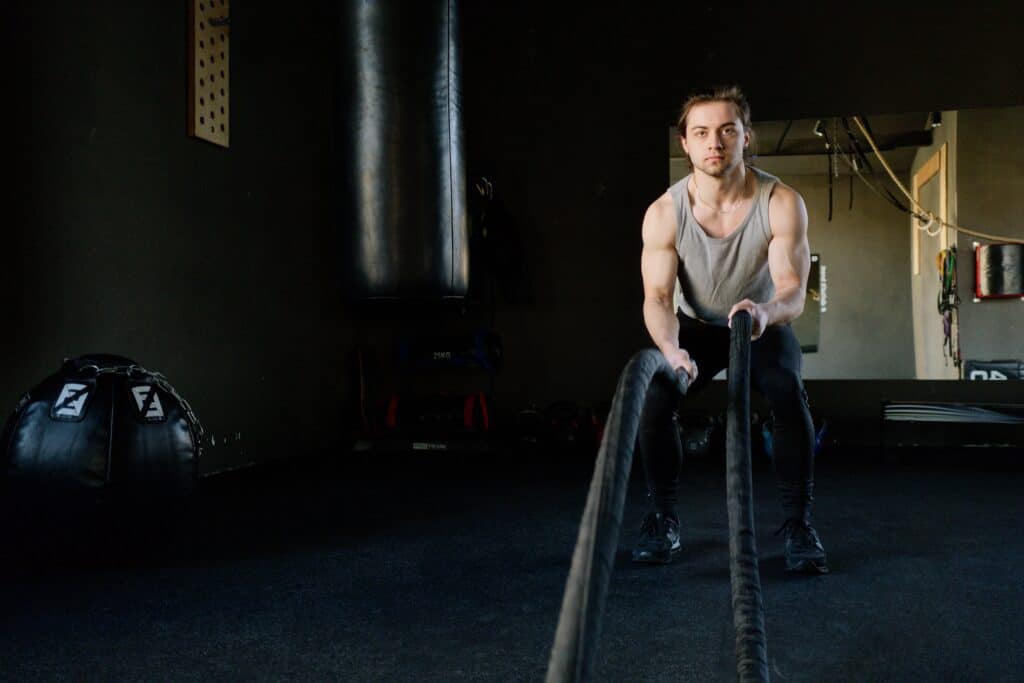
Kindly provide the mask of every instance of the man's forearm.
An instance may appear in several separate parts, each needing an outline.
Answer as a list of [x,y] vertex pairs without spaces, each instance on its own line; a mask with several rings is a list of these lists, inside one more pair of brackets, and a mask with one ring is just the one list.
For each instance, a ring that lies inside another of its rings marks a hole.
[[643,315],[646,327],[654,343],[664,353],[679,348],[679,322],[674,312],[671,300],[645,299],[643,306]]
[[774,325],[787,323],[797,318],[803,311],[805,299],[805,292],[801,287],[797,286],[777,292],[775,297],[764,305],[768,310],[768,325]]

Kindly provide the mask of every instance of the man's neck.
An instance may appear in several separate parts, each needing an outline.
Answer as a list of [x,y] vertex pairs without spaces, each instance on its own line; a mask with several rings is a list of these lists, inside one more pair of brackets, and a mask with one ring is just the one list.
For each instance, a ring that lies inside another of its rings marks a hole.
[[702,196],[709,201],[717,203],[725,203],[734,202],[744,195],[746,188],[746,166],[742,163],[727,171],[723,175],[718,177],[706,174],[698,169],[694,169],[694,175]]

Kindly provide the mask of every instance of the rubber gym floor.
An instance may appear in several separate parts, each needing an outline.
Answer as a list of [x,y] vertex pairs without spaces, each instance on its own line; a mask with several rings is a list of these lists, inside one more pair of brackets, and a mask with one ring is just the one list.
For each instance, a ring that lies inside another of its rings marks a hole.
[[[0,564],[0,676],[3,680],[174,681],[541,681],[544,676],[593,461],[593,455],[534,450],[508,445],[485,455],[401,453],[354,461],[346,454],[297,457],[206,480],[191,499],[151,510],[48,504],[5,497]],[[1024,676],[1024,549],[1021,454],[990,451],[891,454],[825,452],[818,458],[815,523],[828,551],[833,573],[817,577],[788,575],[783,571],[781,538],[772,535],[781,521],[770,464],[760,456],[753,461],[757,535],[772,679],[778,681],[1020,681]],[[724,455],[685,462],[682,492],[683,552],[667,567],[634,566],[627,558],[646,508],[642,474],[635,462],[598,651],[597,681],[730,681],[736,679],[729,578]]]

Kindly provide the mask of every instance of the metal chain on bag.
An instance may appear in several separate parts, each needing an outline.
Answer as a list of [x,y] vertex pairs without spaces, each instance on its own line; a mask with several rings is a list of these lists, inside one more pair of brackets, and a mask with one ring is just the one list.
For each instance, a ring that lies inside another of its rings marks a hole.
[[140,376],[151,382],[176,399],[183,408],[189,421],[190,425],[195,425],[197,443],[201,449],[205,436],[205,430],[201,422],[189,404],[173,387],[161,373],[152,371],[133,363],[128,365],[99,366],[95,364],[84,365],[78,369],[78,374],[91,370],[95,376],[110,374],[122,374],[131,379]]

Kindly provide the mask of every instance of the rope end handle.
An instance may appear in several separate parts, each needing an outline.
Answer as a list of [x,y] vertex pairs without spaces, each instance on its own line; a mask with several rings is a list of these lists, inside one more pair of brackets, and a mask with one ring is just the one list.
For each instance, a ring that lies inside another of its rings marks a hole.
[[732,316],[730,323],[730,327],[733,335],[737,335],[748,338],[751,336],[752,318],[750,312],[746,310],[738,310]]
[[675,375],[676,387],[680,394],[684,396],[687,394],[690,380],[689,375],[683,367],[679,367],[675,369]]

